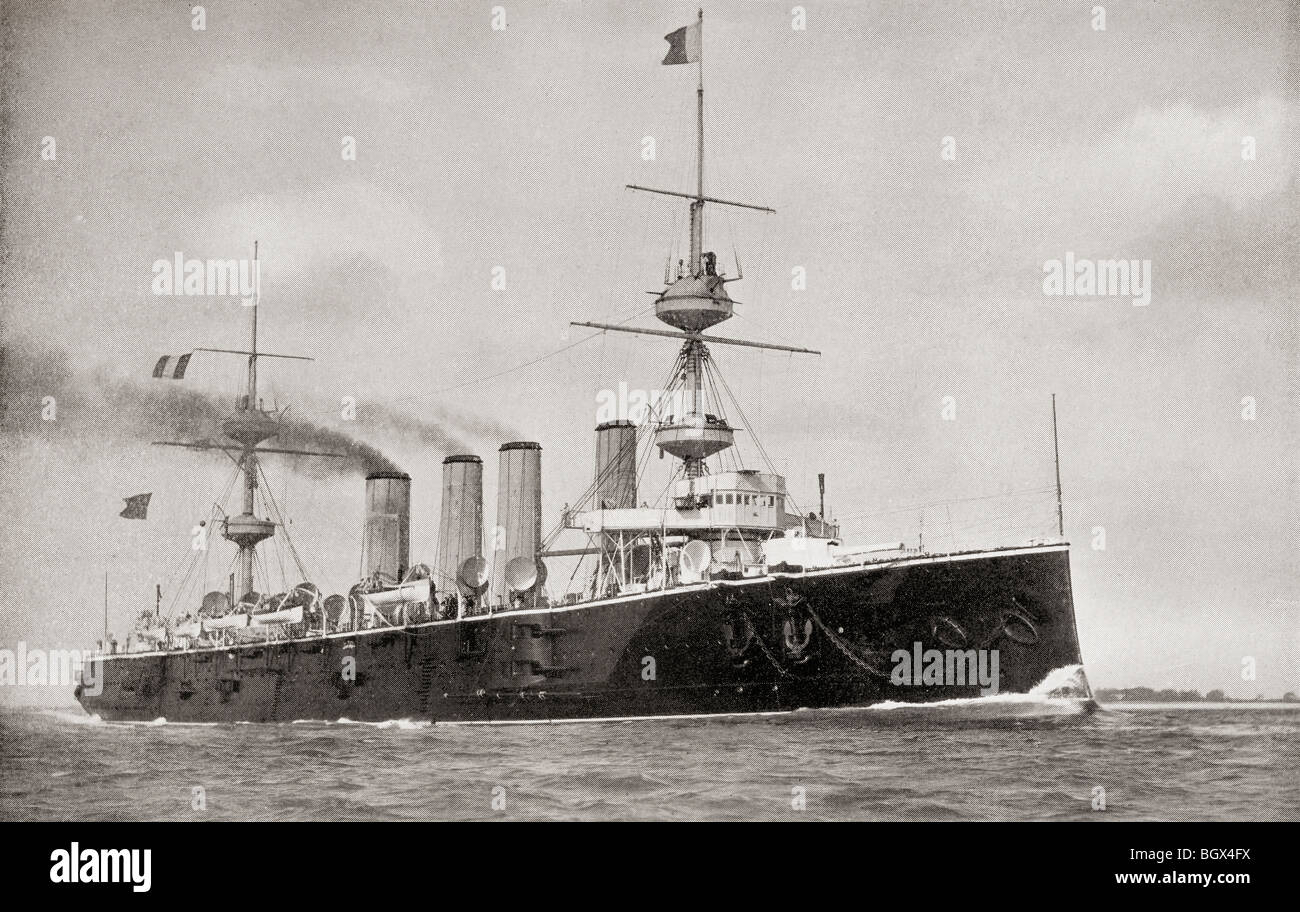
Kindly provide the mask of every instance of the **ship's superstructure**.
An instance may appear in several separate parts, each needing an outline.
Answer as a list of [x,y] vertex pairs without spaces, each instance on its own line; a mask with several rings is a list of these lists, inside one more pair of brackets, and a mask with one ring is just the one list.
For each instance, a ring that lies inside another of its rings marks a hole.
[[[809,349],[709,335],[705,332],[731,318],[735,307],[726,287],[741,277],[728,278],[719,270],[717,254],[704,249],[706,205],[719,205],[773,214],[769,207],[706,196],[704,168],[704,98],[701,12],[696,29],[698,78],[696,93],[697,154],[694,193],[629,185],[629,189],[689,199],[689,259],[665,276],[665,288],[655,299],[655,316],[673,330],[651,330],[579,321],[577,326],[681,340],[667,391],[646,412],[654,448],[681,463],[664,506],[636,507],[635,426],[628,422],[598,426],[597,489],[589,510],[568,514],[565,525],[590,535],[600,559],[591,592],[602,594],[641,592],[702,580],[715,572],[756,574],[764,564],[762,543],[786,532],[834,538],[839,531],[821,516],[792,514],[785,479],[769,466],[767,472],[735,466],[729,471],[709,461],[734,447],[736,432],[725,411],[729,391],[710,353],[709,343],[817,355]],[[603,496],[612,483],[618,495]]]
[[[90,663],[77,698],[105,719],[224,721],[425,718],[441,721],[504,721],[760,712],[863,704],[883,699],[932,700],[990,692],[988,683],[968,675],[913,689],[897,675],[896,655],[916,648],[960,653],[962,663],[995,649],[1001,670],[992,690],[1027,691],[1054,670],[1080,663],[1064,541],[937,555],[901,543],[848,546],[822,506],[805,514],[760,447],[764,468],[747,468],[733,455],[738,431],[753,433],[714,361],[710,346],[745,346],[817,355],[806,349],[717,336],[709,331],[732,316],[735,305],[714,253],[705,249],[706,206],[773,210],[705,195],[702,12],[697,23],[670,35],[669,63],[698,63],[696,183],[693,192],[632,188],[689,200],[689,260],[679,261],[655,299],[655,313],[667,330],[579,322],[575,325],[673,340],[678,346],[667,391],[638,417],[604,421],[595,428],[594,480],[548,533],[544,527],[543,447],[536,441],[507,441],[499,446],[495,525],[485,526],[482,458],[450,453],[443,462],[437,551],[431,567],[411,561],[411,477],[393,470],[367,476],[359,578],[347,594],[327,596],[307,580],[269,596],[256,592],[257,549],[285,525],[256,515],[262,454],[334,455],[265,447],[279,430],[282,413],[263,410],[257,394],[258,359],[257,338],[257,301],[251,309],[245,390],[223,430],[231,443],[167,443],[226,452],[235,462],[241,483],[241,513],[221,519],[223,536],[237,547],[236,569],[226,590],[208,592],[194,613],[168,620],[150,617],[151,636]],[[656,451],[674,467],[661,498],[639,491],[641,463]],[[552,562],[577,558],[576,587],[548,586]]]

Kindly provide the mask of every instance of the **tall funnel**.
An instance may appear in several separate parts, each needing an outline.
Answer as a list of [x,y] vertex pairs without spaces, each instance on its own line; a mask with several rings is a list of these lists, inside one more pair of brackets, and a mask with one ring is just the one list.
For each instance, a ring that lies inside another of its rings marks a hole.
[[441,511],[436,570],[436,585],[441,592],[456,592],[457,575],[464,562],[470,558],[482,556],[483,518],[482,483],[482,460],[476,455],[451,455],[443,460]]
[[507,605],[511,603],[511,588],[507,579],[506,565],[517,557],[535,561],[541,545],[541,445],[534,442],[511,442],[500,446],[499,459],[497,519],[491,563],[490,591],[492,604]]
[[622,420],[602,423],[596,427],[595,478],[594,509],[622,509],[635,507],[637,495],[636,458],[637,437],[635,425],[630,421]]
[[362,574],[365,579],[377,573],[390,581],[400,581],[409,566],[410,490],[411,484],[410,476],[404,473],[376,472],[366,477],[366,516],[362,550]]

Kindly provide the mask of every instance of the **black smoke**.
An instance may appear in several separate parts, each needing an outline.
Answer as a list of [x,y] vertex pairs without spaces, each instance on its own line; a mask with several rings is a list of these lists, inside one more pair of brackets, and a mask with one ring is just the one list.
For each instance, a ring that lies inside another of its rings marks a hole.
[[[62,445],[91,447],[108,443],[124,446],[146,446],[155,441],[229,443],[220,426],[237,411],[235,397],[220,397],[185,386],[186,380],[124,378],[104,368],[80,371],[66,353],[26,340],[12,340],[0,348],[0,432],[9,444],[44,438]],[[399,465],[375,445],[313,416],[296,415],[290,410],[284,414],[279,432],[264,445],[281,449],[298,449],[337,454],[338,458],[281,456],[297,470],[313,476],[401,471]],[[366,432],[414,440],[447,454],[470,451],[469,443],[440,424],[375,404],[358,406],[355,427]]]

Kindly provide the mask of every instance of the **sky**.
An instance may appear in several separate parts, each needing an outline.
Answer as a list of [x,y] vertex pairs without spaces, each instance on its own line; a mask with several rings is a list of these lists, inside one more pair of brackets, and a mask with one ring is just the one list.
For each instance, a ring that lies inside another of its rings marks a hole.
[[[738,314],[717,333],[816,349],[819,357],[716,347],[713,356],[745,409],[741,448],[756,466],[755,435],[806,510],[816,502],[818,472],[848,541],[924,540],[930,548],[1012,543],[1056,534],[1050,395],[1057,395],[1065,526],[1082,651],[1093,686],[1219,689],[1241,698],[1300,690],[1297,482],[1297,18],[1282,2],[1107,2],[1102,30],[1089,3],[812,2],[797,30],[790,3],[709,3],[704,32],[707,192],[776,209],[775,215],[711,208],[706,241],[730,275]],[[441,458],[457,451],[484,457],[487,513],[492,516],[497,446],[515,438],[542,443],[546,528],[590,481],[600,390],[657,387],[675,354],[671,341],[588,332],[573,319],[656,327],[650,308],[667,259],[685,243],[685,207],[623,185],[690,190],[694,166],[694,66],[661,67],[665,34],[694,20],[694,3],[503,2],[505,28],[487,3],[208,3],[201,31],[187,2],[19,2],[0,11],[0,339],[2,343],[0,645],[86,647],[102,634],[105,571],[112,627],[123,631],[160,584],[174,597],[195,526],[228,479],[224,457],[149,446],[166,435],[217,436],[193,398],[229,403],[239,388],[239,359],[198,354],[183,382],[148,377],[160,354],[245,344],[247,311],[236,297],[157,296],[151,289],[157,259],[246,257],[257,240],[262,270],[259,346],[316,360],[263,362],[263,395],[319,429],[362,439],[413,475],[412,557],[434,560]],[[346,591],[358,571],[363,492],[359,473],[268,458],[267,470],[308,568],[326,591]],[[1045,295],[1044,264],[1073,258],[1150,260],[1151,298]],[[122,497],[153,492],[148,521],[121,520]],[[222,589],[229,554],[204,562],[201,584]],[[358,402],[357,421],[342,418],[344,396]]]

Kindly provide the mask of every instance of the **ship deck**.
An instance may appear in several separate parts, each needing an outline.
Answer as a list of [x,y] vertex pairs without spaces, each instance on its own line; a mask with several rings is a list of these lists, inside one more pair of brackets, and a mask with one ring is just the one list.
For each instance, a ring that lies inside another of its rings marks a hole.
[[250,640],[242,643],[182,649],[162,649],[94,655],[92,659],[105,661],[174,655],[211,653],[263,646],[268,643],[285,644],[357,638],[403,631],[414,632],[424,629],[485,621],[505,617],[518,617],[541,614],[557,614],[592,608],[634,603],[649,598],[658,598],[666,593],[687,594],[722,587],[740,588],[762,584],[775,579],[814,577],[821,578],[859,572],[865,569],[893,569],[965,561],[1013,554],[1020,555],[1060,552],[1069,549],[1069,542],[1024,545],[950,552],[918,553],[903,557],[869,558],[848,565],[805,569],[801,571],[769,571],[763,574],[736,579],[712,579],[696,583],[553,606],[487,611],[462,617],[400,626],[391,625],[280,639]]

